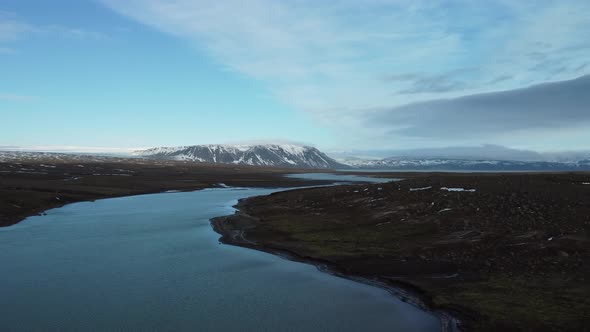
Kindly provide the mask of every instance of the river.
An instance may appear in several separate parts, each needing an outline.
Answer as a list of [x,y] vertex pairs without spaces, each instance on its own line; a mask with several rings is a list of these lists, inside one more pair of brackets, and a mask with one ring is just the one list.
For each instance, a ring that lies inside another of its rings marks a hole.
[[0,330],[5,331],[111,331],[115,330],[170,331],[440,331],[440,323],[436,316],[401,301],[382,289],[323,273],[310,265],[294,262],[266,253],[217,243],[219,236],[210,227],[209,218],[233,213],[233,206],[239,198],[268,194],[279,189],[257,189],[222,188],[188,192],[144,195],[77,203],[46,211],[46,215],[31,217],[16,225],[0,229]]

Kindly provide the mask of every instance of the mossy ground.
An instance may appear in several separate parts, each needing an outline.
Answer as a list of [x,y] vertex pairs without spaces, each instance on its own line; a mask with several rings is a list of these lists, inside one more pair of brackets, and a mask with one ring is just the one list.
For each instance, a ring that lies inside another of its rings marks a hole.
[[[259,247],[283,248],[298,255],[333,263],[347,273],[393,281],[401,281],[419,287],[434,306],[465,314],[465,326],[471,330],[492,331],[586,331],[590,325],[590,287],[586,277],[590,272],[590,187],[582,184],[590,181],[590,175],[586,173],[566,174],[439,175],[410,179],[395,183],[367,185],[354,185],[289,191],[262,197],[250,198],[240,203],[241,212],[256,218],[249,221],[245,236]],[[448,192],[441,187],[475,189],[468,192]],[[425,187],[432,189],[416,191],[411,189]]]

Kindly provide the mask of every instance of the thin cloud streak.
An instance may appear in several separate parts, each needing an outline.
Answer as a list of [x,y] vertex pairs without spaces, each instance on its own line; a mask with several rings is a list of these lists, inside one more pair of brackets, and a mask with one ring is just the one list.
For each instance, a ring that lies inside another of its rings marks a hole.
[[38,25],[27,23],[13,14],[0,12],[0,52],[3,53],[11,53],[14,51],[12,48],[1,45],[17,41],[29,35],[42,35],[57,36],[65,38],[84,39],[101,39],[106,37],[106,35],[100,32],[84,29],[77,27],[70,27],[57,24],[45,25]]

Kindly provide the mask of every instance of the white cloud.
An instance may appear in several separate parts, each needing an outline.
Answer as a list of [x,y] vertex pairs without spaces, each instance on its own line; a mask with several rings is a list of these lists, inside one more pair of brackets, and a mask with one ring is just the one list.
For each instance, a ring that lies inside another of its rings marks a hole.
[[[365,129],[360,125],[368,109],[384,109],[421,101],[518,88],[547,81],[570,79],[590,72],[590,66],[585,59],[590,59],[590,2],[584,0],[542,1],[513,1],[509,0],[479,1],[456,0],[434,1],[384,0],[323,2],[307,0],[292,1],[256,0],[245,1],[233,0],[208,1],[204,0],[98,0],[117,12],[160,30],[188,40],[207,52],[223,67],[264,82],[277,98],[346,131],[354,130],[368,138],[387,134]],[[383,80],[389,75],[416,75],[414,80]]]
[[[112,8],[139,21],[190,40],[206,50],[220,63],[227,68],[266,82],[284,100],[308,111],[323,111],[328,108],[346,105],[352,108],[373,105],[379,100],[392,100],[391,87],[383,85],[377,78],[382,73],[399,67],[416,66],[421,60],[425,62],[434,50],[443,58],[457,52],[461,45],[460,38],[455,34],[446,32],[440,27],[419,13],[405,10],[382,12],[374,12],[372,7],[366,8],[357,2],[325,3],[302,1],[290,3],[266,0],[242,1],[150,1],[105,1]],[[372,6],[392,6],[375,1]],[[362,15],[360,20],[355,19],[356,14]]]
[[[126,1],[102,0],[110,7],[143,23],[191,40],[206,48],[223,66],[255,78],[265,80],[285,94],[287,99],[297,99],[317,94],[323,102],[312,102],[310,108],[314,109],[326,104],[333,107],[343,102],[358,104],[354,100],[364,99],[364,103],[403,102],[408,100],[391,97],[392,87],[386,87],[373,76],[411,71],[435,73],[463,66],[454,62],[467,58],[478,67],[505,60],[515,55],[520,58],[540,47],[537,43],[545,41],[552,49],[561,50],[584,40],[582,31],[587,31],[590,6],[580,1],[565,1],[552,5],[516,5],[500,2],[495,6],[462,1],[447,1],[439,5],[424,1],[385,1],[322,3],[308,1],[282,2],[267,0],[254,0],[246,2],[234,0],[210,1],[177,0],[173,1],[151,0],[134,0]],[[497,16],[515,16],[492,25],[493,18],[484,18],[485,10],[498,11]],[[352,89],[370,94],[366,97],[347,98],[345,92]],[[476,54],[470,47],[495,51],[491,54]],[[502,40],[509,50],[498,47],[497,42]],[[375,97],[381,97],[378,101],[368,102]]]
[[511,26],[498,27],[495,31],[498,35],[506,36],[506,42],[498,50],[496,56],[496,62],[490,67],[490,71],[515,75],[511,87],[520,87],[546,81],[564,80],[590,73],[590,68],[584,68],[589,61],[590,51],[590,43],[584,36],[590,33],[590,3],[579,1],[567,1],[553,2],[545,6],[534,3],[515,2],[511,0],[511,7],[517,18]]

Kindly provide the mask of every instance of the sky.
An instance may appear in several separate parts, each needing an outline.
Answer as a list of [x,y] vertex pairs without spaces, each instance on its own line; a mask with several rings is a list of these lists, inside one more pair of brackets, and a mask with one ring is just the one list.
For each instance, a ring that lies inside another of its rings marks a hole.
[[0,146],[58,147],[74,149],[105,150],[217,143],[276,141],[304,142],[329,151],[399,149],[489,145],[540,151],[590,150],[590,0],[532,1],[494,0],[482,1],[460,0],[347,0],[334,1],[214,0],[0,0]]

